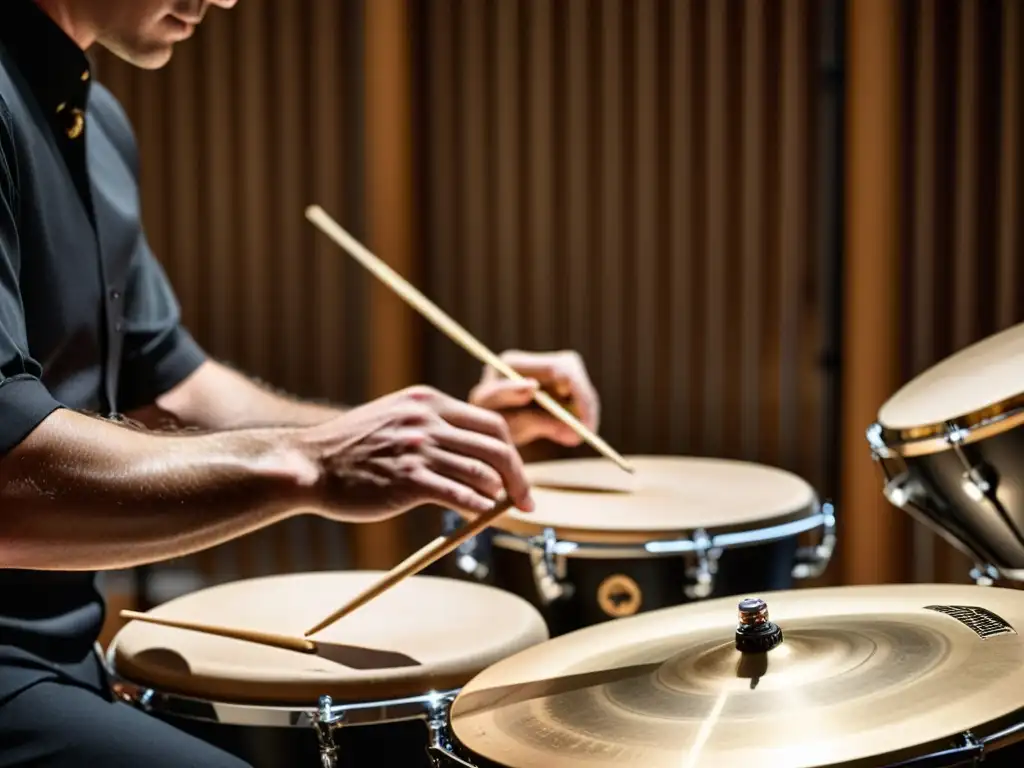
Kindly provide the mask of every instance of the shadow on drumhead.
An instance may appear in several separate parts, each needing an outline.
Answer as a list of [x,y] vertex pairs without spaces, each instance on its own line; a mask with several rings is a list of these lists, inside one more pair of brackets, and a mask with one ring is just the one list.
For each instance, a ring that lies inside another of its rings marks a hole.
[[136,658],[136,663],[148,669],[154,669],[172,673],[176,676],[186,676],[192,674],[192,670],[186,659],[177,652],[167,648],[152,648],[142,651]]
[[403,653],[351,645],[325,642],[317,639],[317,648],[316,655],[329,661],[357,670],[378,670],[421,666],[421,662]]

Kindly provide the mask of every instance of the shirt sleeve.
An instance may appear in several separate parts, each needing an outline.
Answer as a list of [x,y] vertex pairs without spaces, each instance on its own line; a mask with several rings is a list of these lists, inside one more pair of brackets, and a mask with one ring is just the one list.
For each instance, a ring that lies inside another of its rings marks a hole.
[[42,368],[29,354],[25,319],[19,285],[20,253],[17,219],[18,194],[16,181],[17,171],[13,141],[6,105],[0,100],[0,457],[4,456],[23,441],[51,413],[61,407],[41,381]]
[[206,359],[205,353],[181,323],[180,308],[165,272],[142,235],[125,288],[123,324],[124,328],[122,363],[119,378],[119,410],[126,412],[153,404],[159,396],[172,389],[194,372]]

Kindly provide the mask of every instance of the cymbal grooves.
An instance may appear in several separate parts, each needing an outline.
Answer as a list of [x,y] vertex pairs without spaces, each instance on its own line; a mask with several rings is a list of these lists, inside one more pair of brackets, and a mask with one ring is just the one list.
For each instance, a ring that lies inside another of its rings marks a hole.
[[959,621],[984,639],[995,636],[1007,634],[1016,634],[1015,630],[1003,619],[991,611],[975,606],[949,606],[931,605],[924,608],[945,614]]

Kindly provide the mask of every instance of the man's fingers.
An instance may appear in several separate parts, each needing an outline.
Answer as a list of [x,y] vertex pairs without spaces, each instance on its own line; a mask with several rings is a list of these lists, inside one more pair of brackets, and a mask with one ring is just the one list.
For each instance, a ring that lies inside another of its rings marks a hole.
[[552,416],[543,411],[529,410],[525,410],[505,415],[511,429],[521,442],[526,443],[541,439],[545,439],[567,447],[575,447],[583,443],[582,439],[574,429]]
[[492,410],[499,411],[523,407],[531,402],[539,386],[535,379],[517,380],[499,378],[483,382],[473,389],[469,399],[476,406]]
[[495,501],[504,488],[501,475],[492,467],[477,459],[443,450],[439,448],[429,447],[424,452],[430,469],[434,472],[471,488],[479,494]]
[[423,503],[432,503],[455,510],[476,514],[482,514],[491,510],[495,504],[495,499],[490,498],[457,481],[424,468],[411,477],[415,485],[414,492]]
[[[522,510],[529,511],[534,507],[522,460],[514,446],[508,441],[500,440],[480,432],[451,426],[436,430],[437,444],[440,448],[477,459],[496,470],[501,476],[505,491],[516,506]],[[502,418],[503,430],[508,430]]]

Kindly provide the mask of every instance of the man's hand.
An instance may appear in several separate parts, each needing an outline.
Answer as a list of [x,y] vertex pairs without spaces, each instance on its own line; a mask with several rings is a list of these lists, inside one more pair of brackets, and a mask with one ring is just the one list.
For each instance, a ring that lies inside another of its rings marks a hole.
[[541,353],[518,351],[507,351],[500,356],[511,367],[529,380],[524,382],[507,379],[491,367],[486,367],[480,381],[470,394],[468,402],[479,407],[503,413],[514,443],[520,447],[543,438],[564,446],[575,446],[581,444],[581,439],[574,430],[538,407],[531,407],[533,394],[538,386],[547,391],[558,400],[568,403],[568,407],[586,427],[597,432],[600,414],[600,402],[580,355],[571,351]]
[[371,519],[385,519],[427,502],[475,514],[490,510],[503,489],[518,508],[530,512],[533,504],[523,465],[504,420],[493,412],[462,402],[428,387],[416,386],[369,402],[323,424],[302,429],[303,452],[322,468],[322,500],[328,511],[335,509],[347,518],[355,514]]

